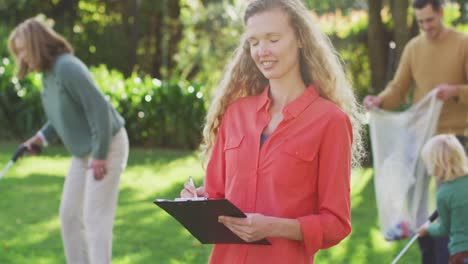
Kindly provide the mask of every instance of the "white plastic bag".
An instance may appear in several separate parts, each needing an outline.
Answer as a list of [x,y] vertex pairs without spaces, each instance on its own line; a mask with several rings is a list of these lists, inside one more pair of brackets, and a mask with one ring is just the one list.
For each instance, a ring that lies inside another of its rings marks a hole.
[[435,89],[419,102],[404,112],[391,112],[379,109],[371,110],[369,124],[373,158],[375,192],[381,230],[386,240],[394,240],[411,236],[419,225],[426,221],[428,216],[428,188],[430,179],[420,158],[420,151],[425,142],[434,135],[443,102],[436,98],[436,93]]

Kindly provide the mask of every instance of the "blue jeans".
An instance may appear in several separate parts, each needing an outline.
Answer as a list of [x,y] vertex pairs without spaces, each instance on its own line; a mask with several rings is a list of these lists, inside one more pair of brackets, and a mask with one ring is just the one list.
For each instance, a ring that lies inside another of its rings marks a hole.
[[448,244],[449,240],[448,237],[433,237],[426,235],[427,236],[418,238],[418,241],[421,253],[422,260],[421,264],[447,264],[449,257]]

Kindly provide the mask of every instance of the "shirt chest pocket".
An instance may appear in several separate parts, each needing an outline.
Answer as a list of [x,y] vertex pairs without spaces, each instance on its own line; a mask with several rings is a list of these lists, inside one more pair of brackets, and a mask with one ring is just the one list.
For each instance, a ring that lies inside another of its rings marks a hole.
[[245,145],[244,140],[244,135],[234,135],[227,138],[224,147],[224,155],[226,171],[225,172],[228,178],[232,177],[236,175],[239,169],[241,158],[240,160],[242,146]]
[[308,144],[286,144],[281,149],[279,155],[279,159],[277,163],[277,167],[274,179],[275,183],[279,184],[285,188],[295,188],[303,186],[309,186],[313,192],[317,173],[317,148]]
[[317,153],[317,148],[304,144],[287,144],[283,147],[282,152],[283,154],[288,156],[299,162],[310,162],[314,160]]

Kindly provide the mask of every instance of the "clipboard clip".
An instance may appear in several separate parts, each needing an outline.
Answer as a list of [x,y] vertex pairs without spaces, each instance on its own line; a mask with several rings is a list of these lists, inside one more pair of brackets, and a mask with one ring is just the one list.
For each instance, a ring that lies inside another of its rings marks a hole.
[[205,197],[192,197],[190,198],[176,198],[175,201],[204,201],[209,199]]

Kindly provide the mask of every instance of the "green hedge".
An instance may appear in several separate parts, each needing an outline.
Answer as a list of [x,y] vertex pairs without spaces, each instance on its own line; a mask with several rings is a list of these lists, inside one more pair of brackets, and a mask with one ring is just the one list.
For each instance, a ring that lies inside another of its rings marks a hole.
[[[164,82],[148,77],[140,77],[135,74],[128,78],[124,78],[120,72],[113,70],[109,70],[104,66],[90,68],[98,85],[108,99],[126,120],[126,126],[132,145],[151,147],[165,147],[189,149],[195,149],[199,144],[201,137],[201,130],[206,110],[204,98],[199,85],[176,80]],[[14,66],[10,58],[2,58],[0,65],[0,123],[2,128],[0,132],[0,138],[23,140],[35,133],[44,124],[45,118],[40,99],[41,85],[41,77],[37,74],[30,75],[26,80],[18,81],[14,76]]]
[[0,138],[11,138],[24,139],[29,136],[43,124],[44,117],[39,90],[41,80],[39,75],[32,75],[20,82],[14,76],[14,62],[10,59],[5,57],[0,59],[0,134]]

